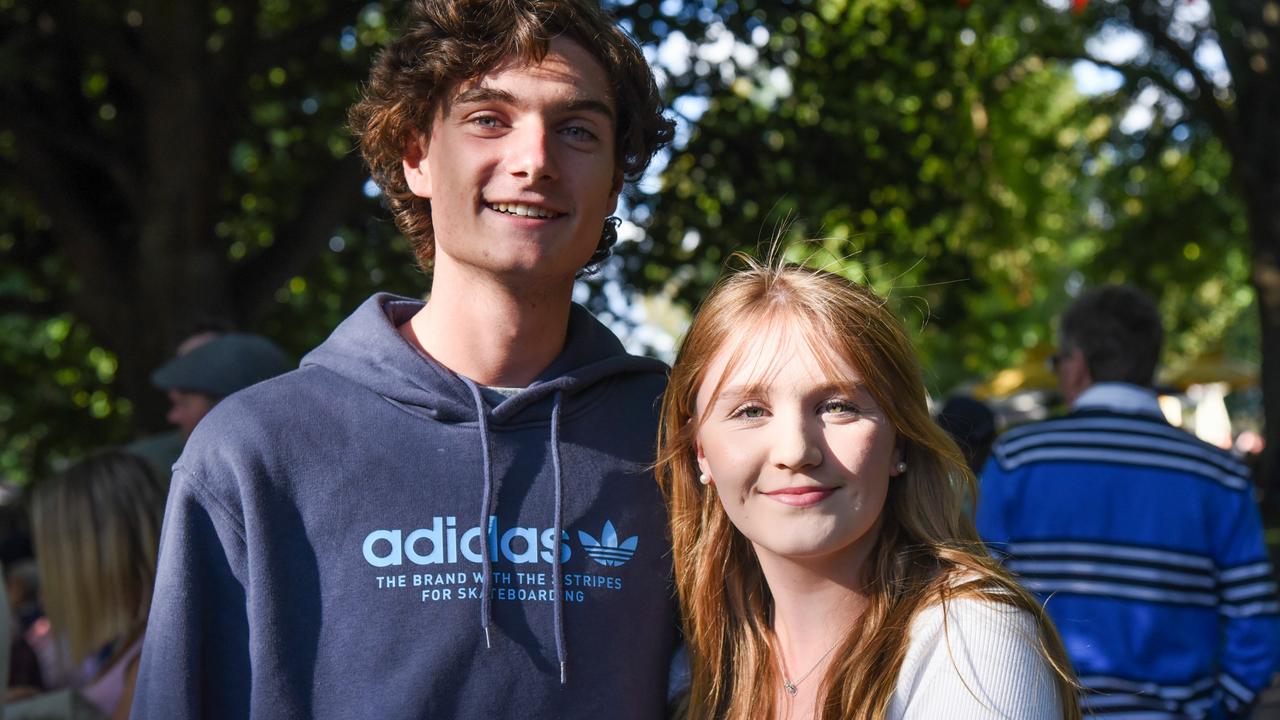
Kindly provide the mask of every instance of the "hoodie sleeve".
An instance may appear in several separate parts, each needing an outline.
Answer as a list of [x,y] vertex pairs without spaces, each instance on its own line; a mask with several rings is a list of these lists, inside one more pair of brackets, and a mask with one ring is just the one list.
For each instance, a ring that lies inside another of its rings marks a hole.
[[248,717],[250,691],[249,634],[246,610],[246,547],[242,520],[233,503],[209,490],[199,477],[179,467],[174,472],[163,525],[156,580],[132,712],[133,720]]

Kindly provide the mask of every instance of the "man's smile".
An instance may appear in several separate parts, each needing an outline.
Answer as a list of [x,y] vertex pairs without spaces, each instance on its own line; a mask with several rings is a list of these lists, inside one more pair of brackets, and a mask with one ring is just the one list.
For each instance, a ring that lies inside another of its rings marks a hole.
[[498,202],[496,203],[486,203],[486,207],[492,210],[513,216],[538,218],[543,219],[554,219],[562,217],[566,214],[547,207],[523,203],[514,203]]

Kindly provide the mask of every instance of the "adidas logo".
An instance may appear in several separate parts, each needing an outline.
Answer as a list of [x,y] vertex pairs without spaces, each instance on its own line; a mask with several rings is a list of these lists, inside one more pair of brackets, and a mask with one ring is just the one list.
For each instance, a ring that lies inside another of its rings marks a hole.
[[611,567],[618,567],[629,561],[634,554],[638,544],[638,536],[632,536],[619,544],[616,530],[611,521],[606,521],[598,540],[584,531],[578,531],[579,539],[586,553],[594,560],[603,565]]
[[[455,564],[462,561],[481,564],[481,527],[459,528],[455,516],[431,518],[431,526],[412,530],[380,529],[371,532],[362,540],[362,554],[368,564],[375,567],[403,566],[406,561],[418,565]],[[551,563],[554,559],[555,545],[555,530],[532,527],[500,527],[497,516],[490,516],[486,536],[491,562],[498,562],[500,558],[515,564]],[[578,531],[578,537],[584,551],[596,562],[609,567],[621,567],[633,557],[638,544],[638,536],[633,536],[620,543],[612,521],[606,521],[598,540],[586,532]],[[570,543],[570,530],[562,533],[560,562],[569,562],[573,552]]]

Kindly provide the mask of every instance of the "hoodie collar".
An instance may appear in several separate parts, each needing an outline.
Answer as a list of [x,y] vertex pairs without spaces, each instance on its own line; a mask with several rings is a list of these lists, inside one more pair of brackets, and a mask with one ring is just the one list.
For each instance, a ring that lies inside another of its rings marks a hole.
[[[467,381],[410,345],[396,330],[424,306],[423,301],[382,293],[372,296],[336,328],[326,341],[302,359],[302,366],[317,365],[330,370],[393,401],[419,409],[435,419],[448,422],[473,421],[478,413]],[[570,397],[610,376],[631,373],[665,372],[667,366],[656,360],[628,355],[614,334],[578,304],[571,307],[565,345],[561,352],[529,387],[492,409],[494,421],[508,421],[558,391]]]

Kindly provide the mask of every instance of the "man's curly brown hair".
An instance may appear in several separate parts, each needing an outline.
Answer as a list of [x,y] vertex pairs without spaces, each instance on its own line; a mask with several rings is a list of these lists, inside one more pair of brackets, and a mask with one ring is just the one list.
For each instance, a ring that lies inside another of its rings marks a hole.
[[[594,0],[416,0],[411,5],[405,30],[376,60],[361,100],[349,111],[349,123],[376,183],[387,197],[398,228],[407,237],[423,270],[431,268],[435,246],[429,201],[410,192],[401,164],[407,147],[421,136],[429,136],[435,114],[459,87],[510,61],[532,65],[542,61],[553,37],[569,37],[587,50],[604,67],[616,108],[615,163],[626,179],[633,182],[641,175],[658,149],[672,140],[674,123],[663,115],[663,106],[650,68],[635,41],[615,25]],[[592,270],[607,258],[617,238],[615,220],[609,217],[604,224],[599,245],[585,267]]]

